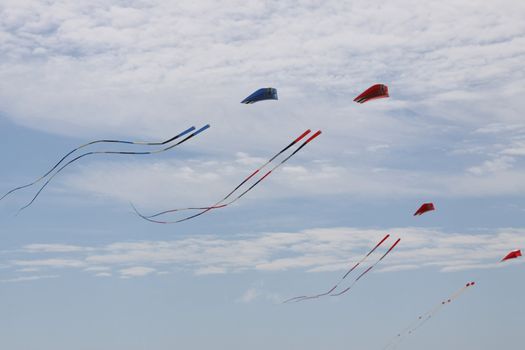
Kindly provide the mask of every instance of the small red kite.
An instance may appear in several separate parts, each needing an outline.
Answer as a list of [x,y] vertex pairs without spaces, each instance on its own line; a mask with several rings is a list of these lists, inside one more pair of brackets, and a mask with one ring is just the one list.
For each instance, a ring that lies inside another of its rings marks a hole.
[[375,84],[366,90],[355,98],[354,101],[361,104],[367,102],[371,100],[390,97],[389,96],[388,92],[388,88],[386,85],[382,84]]
[[501,261],[502,262],[506,260],[518,258],[518,257],[522,256],[521,250],[517,249],[519,250],[512,251],[505,256]]
[[421,215],[426,212],[435,210],[433,203],[423,203],[420,208],[412,215],[416,216]]

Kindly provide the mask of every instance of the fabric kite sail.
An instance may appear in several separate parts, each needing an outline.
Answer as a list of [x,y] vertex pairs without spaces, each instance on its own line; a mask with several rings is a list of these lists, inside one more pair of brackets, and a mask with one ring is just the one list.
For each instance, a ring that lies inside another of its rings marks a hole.
[[386,85],[382,84],[375,84],[366,90],[355,98],[354,97],[354,101],[361,104],[369,101],[372,100],[383,98],[387,98],[389,97],[388,88]]
[[421,215],[429,211],[431,211],[435,210],[434,204],[432,203],[425,203],[420,206],[420,208],[412,215],[417,216]]
[[519,250],[515,250],[508,253],[501,261],[502,262],[510,259],[514,259],[522,256],[521,250],[517,249]]
[[265,100],[278,100],[277,89],[269,87],[267,88],[263,88],[259,89],[244,99],[241,103],[248,104],[253,104],[253,103]]

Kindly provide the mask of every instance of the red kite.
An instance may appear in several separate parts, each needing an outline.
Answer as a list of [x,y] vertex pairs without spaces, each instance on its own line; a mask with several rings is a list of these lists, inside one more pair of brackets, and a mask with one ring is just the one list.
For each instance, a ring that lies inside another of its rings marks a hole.
[[371,100],[390,97],[389,96],[388,92],[388,88],[386,85],[382,84],[375,84],[366,90],[355,98],[354,101],[361,104],[367,102]]
[[500,262],[502,262],[506,260],[517,258],[521,256],[522,256],[521,251],[521,250],[517,249],[519,250],[512,251],[505,256]]
[[416,216],[421,215],[426,212],[435,210],[433,203],[423,203],[420,208],[412,215]]

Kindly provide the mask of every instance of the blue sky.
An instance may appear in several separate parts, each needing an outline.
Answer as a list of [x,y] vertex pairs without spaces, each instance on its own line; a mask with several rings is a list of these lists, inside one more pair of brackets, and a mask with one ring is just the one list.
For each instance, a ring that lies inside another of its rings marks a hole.
[[[508,251],[525,247],[525,130],[524,111],[525,5],[517,1],[346,1],[263,2],[127,1],[3,1],[0,5],[0,130],[2,167],[0,193],[37,178],[68,150],[93,139],[110,138],[154,141],[166,139],[193,125],[211,124],[211,129],[172,151],[153,156],[88,156],[61,173],[29,209],[15,215],[37,190],[29,187],[0,201],[0,345],[10,349],[269,349],[382,349],[396,334],[424,312],[472,279],[478,284],[399,344],[398,349],[493,349],[505,344],[522,344],[525,317],[523,260],[497,264]],[[130,200],[145,212],[213,203],[308,127],[324,133],[235,205],[178,225],[156,225],[136,218],[129,205]],[[402,239],[398,247],[347,295],[293,304],[279,303],[290,297],[324,291],[387,233]],[[360,105],[351,100],[374,82],[388,84],[391,98]],[[244,105],[238,103],[255,89],[267,86],[277,87],[280,100]],[[419,204],[434,201],[437,211],[413,218]],[[101,144],[93,150],[109,149]]]

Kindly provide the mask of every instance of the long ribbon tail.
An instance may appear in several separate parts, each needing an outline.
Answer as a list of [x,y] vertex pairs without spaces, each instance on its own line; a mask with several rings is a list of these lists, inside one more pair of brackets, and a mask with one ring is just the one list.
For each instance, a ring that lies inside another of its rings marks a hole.
[[271,169],[264,175],[247,189],[238,196],[226,204],[229,205],[241,198],[250,191],[261,182],[274,171],[281,166],[296,154],[310,142],[321,134],[320,130],[317,131],[317,132],[312,135],[305,141],[291,154],[285,158],[279,163]]
[[402,239],[398,238],[392,245],[375,263],[370,266],[353,281],[349,287],[338,293],[334,294],[330,294],[330,296],[339,296],[348,292],[360,279],[370,271],[388,255],[397,245],[400,241]]
[[169,143],[182,136],[194,130],[196,128],[192,126],[188,129],[177,135],[171,138],[161,142],[145,142],[137,141],[115,140],[111,140],[105,139],[92,141],[85,144],[79,146],[73,149],[67,153],[50,169],[44,174],[32,182],[12,189],[10,190],[1,197],[0,196],[0,201],[9,195],[14,192],[31,186],[41,181],[51,173],[68,157],[75,152],[81,149],[94,144],[101,143],[116,143],[123,144],[146,145],[150,146],[157,145],[163,145]]
[[338,284],[336,284],[326,292],[315,295],[309,296],[297,297],[298,301],[297,299],[296,302],[303,301],[307,300],[320,298],[320,297],[328,295],[334,291],[338,286]]
[[[261,182],[275,170],[287,161],[307,144],[315,138],[321,134],[321,131],[319,130],[311,136],[299,147],[291,154],[284,159],[270,170],[246,190],[232,200],[228,202],[225,206],[232,204],[241,198],[250,191]],[[207,209],[201,212],[187,217],[176,221],[177,222],[181,222],[186,221],[201,215],[213,209]]]
[[309,129],[304,132],[288,145],[281,150],[271,158],[264,164],[253,172],[253,173],[246,178],[229,193],[220,201],[216,204],[216,205],[225,201],[235,192],[249,180],[272,162],[279,156],[296,144],[302,139],[310,133],[312,131]]
[[[318,131],[311,136],[305,141],[291,154],[284,159],[270,170],[246,190],[236,197],[223,205],[220,206],[216,205],[208,207],[200,212],[175,221],[166,221],[154,220],[150,218],[154,216],[147,217],[143,215],[138,215],[144,219],[148,218],[150,222],[161,223],[165,224],[178,223],[186,221],[194,218],[204,214],[209,211],[218,208],[222,208],[232,204],[241,198],[250,191],[261,182],[275,170],[283,164],[310,142],[322,133],[319,129]],[[177,210],[165,211],[164,214],[170,212],[177,211]],[[305,132],[301,138],[308,134]],[[222,200],[218,203],[224,202]],[[156,213],[155,216],[159,216]]]
[[319,298],[320,297],[328,295],[334,291],[344,279],[371,255],[385,240],[389,238],[390,234],[387,234],[364,256],[351,268],[347,271],[333,287],[326,292],[315,295],[309,296],[302,296],[296,297],[289,299],[282,303],[285,303],[293,300],[300,301]]
[[[70,160],[63,165],[52,175],[46,181],[37,192],[31,200],[31,201],[21,208],[19,209],[18,213],[30,206],[44,189],[52,180],[55,176],[68,166],[74,162],[82,158],[90,155],[99,154],[108,154],[131,155],[149,155],[163,152],[173,148],[181,144],[195,136],[210,127],[206,124],[205,126],[194,132],[180,141],[168,147],[153,151],[140,152],[118,151],[97,151],[87,152],[76,157]],[[174,137],[174,139],[181,136],[186,135],[191,128]]]
[[295,300],[303,298],[307,298],[309,296],[296,296],[298,297],[294,297],[286,300],[281,303],[288,303]]
[[[190,210],[208,210],[220,208],[224,207],[219,205],[225,201],[235,192],[253,177],[272,162],[273,160],[293,146],[311,132],[310,128],[304,132],[288,145],[281,150],[273,156],[265,163],[253,172],[240,183],[222,199],[213,205],[208,207],[196,208],[181,208],[162,211],[152,215],[146,216],[148,218],[152,218],[160,216],[165,214],[179,211]],[[144,217],[142,214],[139,216]]]
[[346,274],[341,278],[344,279],[354,270],[370,256],[385,240],[389,238],[390,235],[388,234],[384,236],[384,237],[381,241],[377,243],[375,247],[368,253],[358,262],[350,269],[346,272]]

